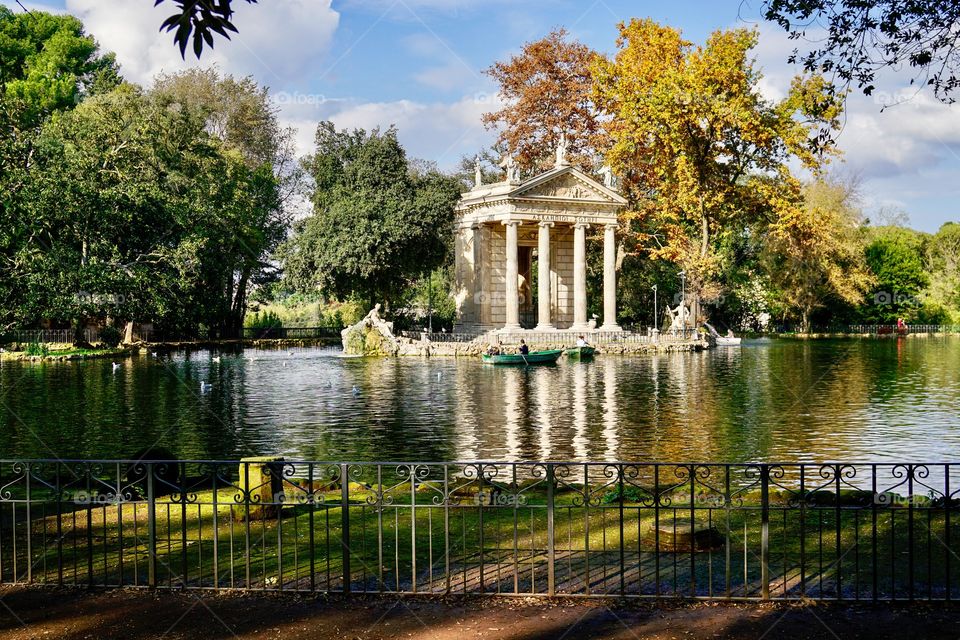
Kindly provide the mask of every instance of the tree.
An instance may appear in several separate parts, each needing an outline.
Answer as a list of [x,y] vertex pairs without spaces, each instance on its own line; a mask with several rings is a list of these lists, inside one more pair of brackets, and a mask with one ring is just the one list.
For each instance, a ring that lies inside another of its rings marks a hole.
[[925,244],[924,234],[907,228],[889,226],[871,229],[865,251],[866,263],[875,278],[875,289],[873,297],[863,310],[864,320],[888,325],[903,317],[910,321],[917,321],[916,315],[921,306],[920,295],[929,282],[924,262]]
[[822,77],[795,78],[788,96],[778,103],[765,100],[758,89],[759,75],[749,54],[757,42],[757,32],[743,29],[714,32],[703,46],[694,46],[677,31],[645,19],[620,25],[619,51],[613,59],[599,58],[594,63],[594,101],[609,117],[607,128],[613,143],[606,156],[632,206],[623,219],[635,232],[632,250],[677,263],[686,273],[696,319],[700,300],[719,294],[717,243],[727,234],[738,233],[751,221],[772,217],[778,201],[797,184],[788,167],[793,161],[816,173],[825,161],[824,149],[814,142],[823,132],[838,126],[840,102],[828,94]]
[[832,301],[851,305],[860,304],[864,294],[874,283],[874,279],[863,263],[863,240],[860,231],[862,216],[856,204],[855,192],[849,184],[822,180],[808,184],[792,198],[780,201],[776,220],[770,225],[765,250],[765,260],[772,282],[779,290],[780,302],[798,317],[804,331],[809,331],[812,313]]
[[557,29],[543,39],[526,44],[520,54],[505,62],[497,62],[485,72],[499,84],[499,93],[507,104],[502,109],[482,116],[487,127],[499,129],[498,143],[511,153],[522,168],[546,169],[552,166],[554,150],[562,134],[566,135],[571,161],[588,170],[592,170],[598,150],[605,146],[601,122],[591,99],[592,77],[590,63],[597,54],[581,43],[568,41],[566,30]]
[[809,31],[815,48],[805,53],[796,48],[790,58],[791,63],[800,61],[808,71],[816,71],[839,78],[842,89],[854,83],[868,96],[874,91],[877,73],[888,68],[898,69],[905,64],[916,71],[911,83],[918,81],[932,87],[936,98],[952,104],[960,69],[960,5],[953,0],[870,0],[765,0],[763,17],[777,23],[787,31],[792,39],[806,39]]
[[454,206],[459,197],[460,187],[456,179],[433,170],[422,172],[412,171],[394,129],[366,131],[337,131],[329,121],[317,126],[316,153],[304,162],[315,183],[313,198],[314,214],[296,225],[294,235],[282,252],[285,274],[292,290],[303,292],[320,290],[341,300],[358,297],[372,305],[377,301],[394,302],[411,281],[430,272],[441,264],[449,255]]
[[145,92],[126,84],[112,92],[84,100],[76,109],[48,120],[38,138],[30,178],[11,203],[7,249],[18,288],[7,300],[5,323],[28,325],[43,319],[72,324],[78,329],[89,319],[112,321],[151,321],[163,328],[195,334],[203,327],[214,337],[235,336],[242,324],[249,281],[268,267],[267,259],[286,229],[280,214],[278,183],[268,162],[251,167],[238,149],[231,148],[208,131],[206,111],[166,92]]
[[925,261],[925,269],[929,276],[930,284],[921,296],[925,306],[943,310],[943,316],[953,322],[960,322],[960,224],[953,222],[947,222],[927,242]]
[[249,206],[238,211],[223,210],[211,220],[219,223],[223,232],[220,270],[207,276],[209,283],[217,283],[217,291],[211,299],[220,301],[220,309],[215,318],[207,319],[225,335],[235,335],[242,325],[249,295],[253,288],[275,281],[279,276],[269,257],[285,236],[290,218],[289,206],[293,199],[302,193],[303,172],[295,156],[293,130],[279,127],[276,107],[270,101],[268,91],[249,77],[238,79],[209,68],[158,77],[153,92],[158,98],[194,111],[205,124],[205,131],[218,141],[226,156],[234,166],[226,174],[225,190],[232,188],[231,183],[254,188],[236,194]]
[[120,82],[114,54],[101,54],[94,38],[85,34],[82,23],[75,17],[67,15],[52,15],[38,10],[16,15],[4,7],[0,7],[0,96],[6,104],[16,107],[17,123],[23,129],[37,124],[48,114],[73,107],[85,96],[110,90]]

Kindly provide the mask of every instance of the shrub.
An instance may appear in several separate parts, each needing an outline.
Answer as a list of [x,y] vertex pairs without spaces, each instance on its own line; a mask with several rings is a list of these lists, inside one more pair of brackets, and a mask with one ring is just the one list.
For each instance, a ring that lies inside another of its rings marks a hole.
[[254,313],[247,318],[246,325],[249,328],[258,329],[282,327],[284,322],[277,313],[269,310],[261,313]]
[[30,342],[25,351],[26,355],[31,356],[47,356],[49,353],[49,347],[44,343],[34,342]]
[[120,343],[122,335],[119,329],[113,326],[105,326],[100,331],[99,336],[100,342],[110,348],[116,348]]

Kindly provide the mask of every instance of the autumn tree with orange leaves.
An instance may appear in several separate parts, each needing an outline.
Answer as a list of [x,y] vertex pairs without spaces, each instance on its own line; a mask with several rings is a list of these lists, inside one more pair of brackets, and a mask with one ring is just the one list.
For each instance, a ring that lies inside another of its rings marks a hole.
[[554,151],[562,133],[567,136],[568,156],[572,163],[588,170],[593,168],[597,155],[605,147],[603,126],[592,102],[593,79],[590,66],[597,54],[584,44],[568,40],[566,30],[558,29],[542,39],[525,45],[521,53],[504,62],[497,62],[485,72],[499,84],[499,91],[506,104],[501,110],[483,115],[483,123],[499,131],[498,144],[508,149],[520,166],[526,170],[548,169],[553,163]]

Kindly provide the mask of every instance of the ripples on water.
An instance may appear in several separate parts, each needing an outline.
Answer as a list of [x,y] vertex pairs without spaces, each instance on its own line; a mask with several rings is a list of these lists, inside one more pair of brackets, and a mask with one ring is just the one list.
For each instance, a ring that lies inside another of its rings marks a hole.
[[[3,363],[0,373],[0,446],[4,457],[124,457],[150,446],[164,446],[181,457],[208,458],[274,453],[300,458],[366,460],[542,459],[565,460],[854,461],[953,460],[960,448],[956,417],[960,406],[960,338],[912,338],[907,340],[769,341],[745,342],[743,348],[650,357],[599,357],[592,363],[561,362],[557,367],[514,368],[485,366],[475,359],[342,359],[334,349],[223,352],[218,363],[205,351],[129,359],[114,373],[109,361],[58,363]],[[201,392],[201,380],[213,385]]]

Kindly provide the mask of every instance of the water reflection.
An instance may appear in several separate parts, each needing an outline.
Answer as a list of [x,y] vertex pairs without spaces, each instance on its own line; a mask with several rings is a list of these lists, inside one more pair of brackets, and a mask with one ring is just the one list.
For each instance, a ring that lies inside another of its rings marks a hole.
[[[130,359],[114,372],[107,361],[71,363],[4,363],[0,370],[0,448],[7,457],[126,457],[145,447],[161,445],[184,457],[213,457],[275,453],[295,457],[362,460],[405,459],[432,460],[473,459],[794,461],[954,459],[960,447],[955,418],[960,408],[960,339],[745,342],[744,348],[648,357],[599,357],[593,362],[561,362],[556,367],[508,368],[486,366],[472,359],[342,359],[334,350],[310,349],[224,353],[217,362],[209,352],[175,353],[168,357]],[[200,381],[210,382],[211,389],[201,392]]]

